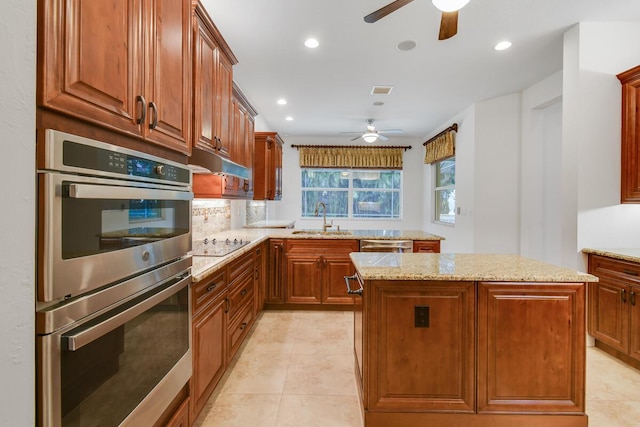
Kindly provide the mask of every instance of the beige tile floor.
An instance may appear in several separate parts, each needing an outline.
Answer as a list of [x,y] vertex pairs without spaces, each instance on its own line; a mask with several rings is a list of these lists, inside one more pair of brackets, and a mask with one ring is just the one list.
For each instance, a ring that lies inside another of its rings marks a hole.
[[[354,362],[351,344],[352,334],[352,315],[348,312],[284,311],[266,311],[261,313],[254,327],[196,422],[197,427],[362,427],[362,422],[353,368]],[[640,371],[629,367],[597,349],[590,347],[587,351],[587,409],[590,427],[640,427]]]

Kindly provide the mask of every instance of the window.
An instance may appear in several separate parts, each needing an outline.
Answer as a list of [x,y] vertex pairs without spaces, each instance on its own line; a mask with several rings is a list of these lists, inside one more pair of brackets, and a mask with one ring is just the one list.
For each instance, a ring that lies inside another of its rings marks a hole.
[[455,223],[455,158],[449,158],[435,163],[434,198],[435,213],[434,218],[435,222],[454,225]]
[[401,182],[402,172],[398,170],[368,170],[346,169],[323,169],[301,168],[302,180],[302,218],[315,216],[316,207],[319,202],[325,203],[328,217],[362,219],[360,218],[400,219],[401,195]]

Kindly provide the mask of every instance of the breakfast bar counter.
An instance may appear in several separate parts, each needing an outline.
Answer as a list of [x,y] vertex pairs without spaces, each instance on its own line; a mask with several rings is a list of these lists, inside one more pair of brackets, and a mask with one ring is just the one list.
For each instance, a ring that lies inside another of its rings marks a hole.
[[514,255],[443,254],[351,253],[357,274],[346,279],[354,300],[354,343],[357,378],[366,427],[471,426],[481,427],[536,426],[585,427],[588,423],[585,406],[585,283],[599,280],[595,276]]

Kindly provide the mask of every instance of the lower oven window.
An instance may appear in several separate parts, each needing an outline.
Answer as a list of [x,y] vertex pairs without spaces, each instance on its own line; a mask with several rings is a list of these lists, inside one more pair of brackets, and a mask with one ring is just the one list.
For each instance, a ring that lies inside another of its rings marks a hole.
[[[130,320],[74,351],[63,350],[61,356],[61,400],[62,426],[118,426],[163,378],[189,349],[188,286],[176,293]],[[69,337],[78,331],[72,330],[64,335]],[[83,325],[82,329],[86,330],[88,325]]]

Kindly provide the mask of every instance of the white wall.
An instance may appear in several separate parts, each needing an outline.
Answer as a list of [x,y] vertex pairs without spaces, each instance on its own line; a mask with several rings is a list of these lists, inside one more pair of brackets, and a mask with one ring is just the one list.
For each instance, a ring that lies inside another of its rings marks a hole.
[[[360,219],[356,220],[340,219],[333,220],[335,225],[339,225],[343,229],[422,229],[422,209],[423,189],[421,168],[424,152],[421,140],[394,135],[393,139],[381,144],[386,145],[405,145],[414,147],[404,152],[403,160],[403,187],[404,207],[401,220],[376,220]],[[322,218],[301,219],[301,170],[299,166],[299,153],[297,149],[291,147],[292,144],[297,145],[357,145],[356,142],[350,143],[343,137],[330,138],[324,137],[292,137],[282,136],[285,143],[283,150],[283,196],[281,201],[267,203],[267,219],[296,220],[295,228],[321,228]]]
[[0,193],[3,197],[0,231],[3,243],[0,252],[0,294],[3,300],[0,315],[0,402],[1,425],[9,426],[34,426],[35,378],[34,310],[35,298],[34,257],[35,235],[35,92],[36,2],[11,1],[3,3],[2,13],[0,17],[0,50],[3,54],[3,59],[0,63],[0,93],[0,124],[3,154],[0,158],[0,168],[4,174],[0,184]]
[[584,257],[579,251],[585,247],[608,248],[637,247],[640,241],[640,205],[620,204],[621,85],[615,75],[640,64],[640,22],[614,23],[581,23],[570,30],[565,36],[564,51],[564,102],[563,119],[565,128],[564,143],[575,157],[575,170],[577,185],[576,197],[577,215],[574,257],[577,266],[583,268]]
[[[519,253],[519,216],[520,94],[511,94],[479,102],[440,126],[444,128],[455,122],[459,127],[456,137],[456,206],[459,210],[454,227],[432,223],[432,196],[424,205],[423,229],[446,238],[441,245],[441,252],[475,253]],[[431,192],[434,166],[424,164],[423,171],[426,192]]]
[[562,209],[562,73],[561,71],[522,91],[521,179],[520,248],[520,255],[558,264],[562,259],[562,216],[558,214]]

